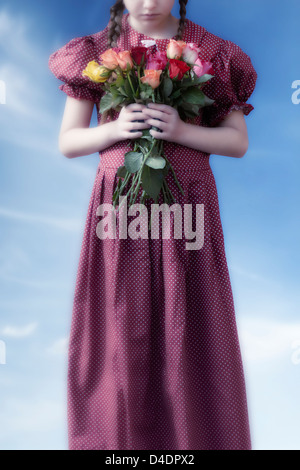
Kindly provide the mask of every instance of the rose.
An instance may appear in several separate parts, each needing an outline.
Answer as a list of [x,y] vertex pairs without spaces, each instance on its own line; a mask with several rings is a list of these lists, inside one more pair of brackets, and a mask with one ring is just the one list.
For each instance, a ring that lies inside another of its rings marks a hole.
[[171,79],[177,78],[178,80],[182,80],[182,79],[185,74],[190,68],[185,62],[178,60],[174,59],[170,59],[169,62],[169,74]]
[[151,55],[147,62],[147,64],[146,69],[159,70],[164,70],[168,62],[168,59],[166,53],[167,52],[159,51],[152,55]]
[[162,71],[160,70],[145,70],[145,76],[141,78],[141,82],[149,85],[154,89],[158,87],[160,83],[160,78]]
[[198,58],[198,56],[200,49],[197,45],[197,44],[192,43],[188,43],[184,48],[182,54],[182,59],[186,62],[192,64],[194,64]]
[[129,51],[124,51],[117,54],[118,65],[123,71],[127,70],[127,66],[131,67],[130,68],[130,69],[134,66],[131,55]]
[[198,77],[200,77],[205,74],[209,74],[213,76],[214,72],[211,62],[207,61],[202,61],[199,57],[195,62],[195,67],[194,65],[193,70]]
[[95,61],[90,61],[86,67],[86,69],[82,71],[82,76],[86,76],[96,83],[104,83],[110,76],[112,71],[101,65],[100,65]]
[[135,63],[139,66],[143,61],[143,60],[145,61],[147,55],[147,51],[148,52],[146,47],[138,46],[131,49],[131,55]]
[[171,39],[167,47],[167,57],[170,59],[180,59],[182,55],[183,50],[186,45],[187,44],[183,41],[177,41],[173,39]]
[[116,51],[113,49],[109,49],[103,53],[100,57],[102,59],[102,63],[104,67],[108,68],[106,69],[114,70],[119,65]]

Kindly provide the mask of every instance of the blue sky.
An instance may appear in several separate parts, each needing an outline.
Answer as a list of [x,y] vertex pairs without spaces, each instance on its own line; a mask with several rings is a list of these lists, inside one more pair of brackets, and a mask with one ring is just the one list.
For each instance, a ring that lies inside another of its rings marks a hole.
[[[99,31],[107,25],[111,1],[54,0],[50,2],[2,0],[0,8],[0,79],[6,83],[6,104],[0,104],[1,251],[0,256],[0,351],[6,348],[6,364],[0,364],[0,450],[67,449],[66,408],[66,349],[71,317],[74,285],[86,213],[99,158],[97,154],[69,161],[58,152],[58,135],[66,96],[58,88],[59,82],[48,70],[48,59],[50,54],[73,38]],[[299,50],[300,38],[299,25],[300,5],[298,0],[286,2],[266,0],[216,0],[209,2],[189,0],[188,17],[219,36],[236,42],[251,58],[258,75],[257,85],[250,101],[256,109],[246,118],[250,143],[248,153],[240,159],[213,155],[210,160],[217,184],[229,268],[231,277],[248,391],[248,400],[254,449],[300,450],[299,410],[300,360],[299,278],[299,140],[300,106],[292,103],[292,82],[300,79]],[[96,125],[95,113],[92,125]]]

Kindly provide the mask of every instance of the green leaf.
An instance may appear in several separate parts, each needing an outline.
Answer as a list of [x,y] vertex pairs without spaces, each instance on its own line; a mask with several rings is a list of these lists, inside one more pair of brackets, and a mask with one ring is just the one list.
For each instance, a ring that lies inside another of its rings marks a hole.
[[126,167],[124,166],[120,166],[117,171],[117,173],[116,173],[118,177],[125,178],[127,173]]
[[113,99],[112,107],[115,108],[119,105],[125,101],[125,97],[124,97],[121,95],[117,96],[117,97]]
[[141,167],[143,159],[143,154],[138,152],[127,152],[125,155],[125,166],[128,172],[132,173],[136,173]]
[[154,169],[162,169],[164,168],[166,164],[166,160],[163,157],[159,156],[149,156],[146,161],[146,165]]
[[119,87],[123,86],[124,82],[124,78],[122,74],[118,74],[116,81],[115,80],[114,84],[116,87],[117,88],[121,88]]
[[187,117],[194,117],[198,115],[199,113],[199,105],[195,105],[191,103],[182,103],[182,105],[181,106],[185,113]]
[[211,99],[205,95],[204,96],[204,106],[208,106],[213,104],[215,101],[216,100]]
[[176,99],[181,95],[182,91],[183,90],[179,89],[177,91],[173,93],[170,97],[170,99]]
[[100,105],[100,112],[101,114],[110,109],[113,107],[113,97],[111,93],[107,93],[101,98]]
[[147,88],[144,88],[142,92],[141,90],[140,96],[142,100],[146,100],[150,98],[152,96],[153,92],[153,90],[151,86],[147,85]]
[[124,84],[124,88],[126,93],[129,98],[133,98],[133,93],[128,79],[126,79]]
[[162,171],[164,176],[165,177],[166,177],[169,171],[170,167],[170,163],[167,161],[166,160],[166,164]]
[[205,74],[202,76],[197,78],[195,81],[197,84],[204,83],[210,80],[210,79],[214,76],[209,74]]
[[194,85],[195,82],[190,78],[184,78],[180,83],[180,87],[183,88],[187,88]]
[[200,89],[196,88],[193,87],[185,91],[182,95],[183,99],[186,103],[197,104],[203,106],[204,106],[205,101],[204,98],[204,94]]
[[164,175],[162,170],[156,170],[146,165],[144,165],[142,173],[142,184],[143,190],[145,190],[149,196],[155,200],[158,196],[162,187],[164,178]]
[[168,98],[171,94],[173,90],[173,83],[171,79],[169,78],[165,78],[165,80],[163,82],[163,91],[165,98]]
[[[122,86],[119,88],[119,92],[125,97],[128,98],[128,96],[125,90],[125,88],[126,87]],[[124,82],[125,84],[125,81]]]

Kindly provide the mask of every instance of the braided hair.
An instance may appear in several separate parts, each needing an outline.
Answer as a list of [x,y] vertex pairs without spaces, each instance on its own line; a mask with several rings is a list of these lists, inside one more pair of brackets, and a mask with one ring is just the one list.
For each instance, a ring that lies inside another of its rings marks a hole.
[[182,40],[183,33],[186,25],[186,15],[187,11],[186,10],[186,6],[188,2],[188,0],[179,0],[180,8],[180,19],[178,31],[177,36],[177,40]]
[[[110,22],[108,32],[108,48],[117,47],[117,42],[120,35],[122,31],[122,20],[123,14],[125,7],[123,0],[117,0],[113,6],[110,9],[111,16],[110,17]],[[180,10],[180,18],[178,32],[176,37],[178,41],[182,39],[182,38],[186,23],[186,6],[189,0],[179,0]]]

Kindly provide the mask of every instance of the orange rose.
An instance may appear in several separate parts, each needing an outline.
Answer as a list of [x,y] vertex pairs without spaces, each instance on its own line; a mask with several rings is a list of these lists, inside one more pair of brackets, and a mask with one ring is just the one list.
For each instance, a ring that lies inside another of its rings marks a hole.
[[133,61],[131,55],[129,51],[123,51],[118,54],[117,57],[119,67],[124,71],[128,70],[127,69],[127,65],[129,65],[131,69],[133,66]]
[[184,47],[185,49],[186,43],[183,41],[177,41],[173,39],[171,39],[168,45],[167,50],[167,57],[170,59],[175,59],[179,60],[181,58]]
[[118,60],[117,53],[112,49],[110,49],[106,51],[101,55],[100,56],[102,60],[102,65],[106,68],[110,70],[114,70],[119,65]]
[[154,89],[158,87],[160,83],[160,78],[162,71],[163,70],[145,70],[145,76],[141,78],[141,82],[149,85]]

